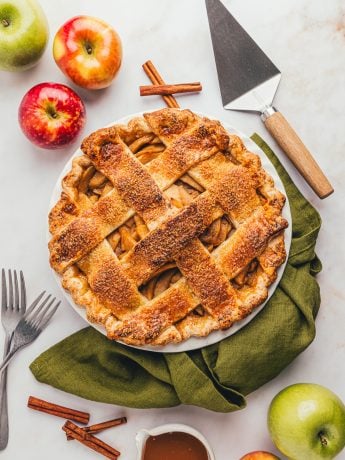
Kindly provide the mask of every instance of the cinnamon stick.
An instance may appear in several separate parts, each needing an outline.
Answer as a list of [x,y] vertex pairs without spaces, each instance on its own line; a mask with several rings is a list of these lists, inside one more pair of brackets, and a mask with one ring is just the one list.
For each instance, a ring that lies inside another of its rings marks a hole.
[[[161,76],[151,61],[149,60],[143,64],[143,69],[154,85],[164,85],[165,83]],[[176,100],[172,95],[164,95],[163,98],[169,108],[179,108],[179,105]]]
[[107,421],[92,425],[84,427],[82,429],[87,432],[91,434],[97,433],[105,429],[106,429],[117,426],[127,423],[127,418],[125,417],[121,417],[119,418],[118,418]]
[[[82,427],[82,430],[90,434],[94,434],[109,428],[121,425],[128,422],[126,417],[121,417],[119,418],[113,419],[111,420],[96,424],[84,427]],[[67,440],[71,440],[75,438],[67,436]]]
[[140,86],[140,96],[161,95],[168,95],[181,93],[194,92],[198,92],[202,90],[202,86],[201,86],[200,82],[196,82],[192,83],[173,84],[165,85],[154,85]]
[[72,437],[76,440],[98,453],[112,460],[116,460],[121,453],[111,446],[107,444],[98,438],[86,432],[80,427],[79,427],[69,420],[63,425],[62,429],[67,435]]
[[80,411],[55,404],[47,401],[42,400],[33,396],[30,396],[27,404],[29,408],[56,416],[61,418],[70,419],[83,424],[87,424],[89,422],[90,414],[85,412]]

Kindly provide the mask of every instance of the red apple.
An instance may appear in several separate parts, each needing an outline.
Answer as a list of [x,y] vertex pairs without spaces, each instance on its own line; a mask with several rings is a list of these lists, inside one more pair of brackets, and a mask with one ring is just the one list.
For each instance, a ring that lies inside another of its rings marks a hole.
[[18,115],[20,125],[24,133],[29,140],[41,148],[50,149],[54,149],[61,148],[73,141],[82,129],[85,123],[85,107],[81,99],[73,90],[66,86],[58,83],[40,83],[32,88],[26,93],[21,102]]
[[118,35],[113,28],[102,20],[88,16],[78,16],[71,19],[61,26],[55,36],[53,46],[53,53],[55,61],[64,74],[68,77],[76,84],[84,88],[91,89],[101,89],[109,86],[114,78],[120,67],[122,58],[122,47],[120,39]]
[[263,451],[254,451],[243,456],[240,460],[280,460],[278,457],[271,453]]

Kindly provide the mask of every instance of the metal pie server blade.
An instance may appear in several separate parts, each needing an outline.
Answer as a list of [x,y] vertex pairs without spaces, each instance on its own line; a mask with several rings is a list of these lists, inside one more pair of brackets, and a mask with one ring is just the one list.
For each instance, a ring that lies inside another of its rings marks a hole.
[[280,80],[281,74],[279,70],[224,6],[219,0],[206,0],[206,5],[218,75],[223,105],[226,109],[239,110],[250,110],[263,112],[266,107],[271,105]]
[[224,109],[240,110],[261,112],[261,117],[266,127],[310,186],[320,198],[324,198],[332,194],[334,189],[307,148],[284,116],[272,106],[273,99],[279,84],[281,75],[279,70],[229,12],[220,0],[206,0],[206,5],[219,82]]

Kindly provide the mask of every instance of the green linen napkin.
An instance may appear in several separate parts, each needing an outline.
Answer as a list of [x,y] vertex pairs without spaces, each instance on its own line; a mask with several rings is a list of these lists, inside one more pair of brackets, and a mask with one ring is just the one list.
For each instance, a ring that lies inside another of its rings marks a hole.
[[85,328],[58,343],[43,353],[31,364],[30,368],[36,379],[62,390],[91,400],[137,408],[169,407],[184,404],[196,405],[218,412],[230,412],[246,407],[245,396],[273,378],[313,341],[315,334],[314,320],[320,305],[319,287],[314,277],[321,269],[321,264],[314,251],[315,245],[321,222],[319,214],[300,193],[273,152],[258,135],[254,134],[252,138],[271,160],[283,182],[290,202],[293,225],[292,243],[285,271],[277,289],[262,311],[247,325],[235,334],[217,344],[194,351],[169,354],[150,352],[134,349],[111,341],[91,327]]

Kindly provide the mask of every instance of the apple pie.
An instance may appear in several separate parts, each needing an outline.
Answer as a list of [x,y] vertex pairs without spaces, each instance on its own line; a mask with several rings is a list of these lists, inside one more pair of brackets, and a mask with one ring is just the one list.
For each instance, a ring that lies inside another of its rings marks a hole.
[[133,345],[161,345],[180,342],[194,336],[205,336],[216,330],[226,329],[249,314],[267,298],[268,288],[276,278],[278,268],[285,261],[284,230],[288,224],[282,215],[285,197],[275,186],[273,180],[262,167],[258,156],[248,151],[239,137],[228,133],[220,122],[197,115],[189,110],[166,108],[131,119],[127,125],[116,125],[95,131],[82,142],[82,155],[74,158],[71,170],[63,179],[61,197],[49,214],[51,238],[49,245],[51,266],[61,277],[63,287],[68,290],[75,302],[86,309],[88,320],[103,324],[109,338]]

